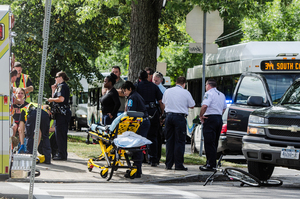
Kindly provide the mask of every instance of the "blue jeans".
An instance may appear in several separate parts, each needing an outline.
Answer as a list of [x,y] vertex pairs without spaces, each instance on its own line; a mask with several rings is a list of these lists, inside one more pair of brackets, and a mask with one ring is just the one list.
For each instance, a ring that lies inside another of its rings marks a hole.
[[109,115],[103,115],[102,118],[102,124],[105,125],[110,125],[116,117],[117,116],[113,116],[113,118],[110,118]]

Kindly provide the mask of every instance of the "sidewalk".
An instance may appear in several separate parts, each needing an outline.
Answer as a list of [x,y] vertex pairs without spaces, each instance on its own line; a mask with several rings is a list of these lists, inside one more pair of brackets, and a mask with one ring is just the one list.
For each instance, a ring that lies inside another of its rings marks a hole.
[[[95,167],[89,173],[87,166],[87,159],[83,159],[79,157],[73,153],[69,153],[68,160],[66,161],[54,161],[53,159],[50,165],[41,163],[42,164],[37,164],[36,168],[40,170],[41,175],[35,178],[35,182],[46,182],[50,183],[53,182],[57,183],[61,182],[68,183],[96,183],[107,182],[107,178],[102,178],[100,175],[100,169]],[[165,170],[165,165],[161,164],[156,167],[152,167],[147,164],[143,164],[143,174],[141,178],[132,179],[128,179],[124,177],[124,175],[127,169],[121,168],[114,172],[112,178],[109,182],[116,183],[124,182],[137,183],[148,183],[171,182],[194,182],[205,181],[207,177],[212,173],[210,172],[203,172],[199,170],[199,165],[185,165],[188,169],[188,171]],[[28,182],[31,180],[28,178],[26,179],[8,179],[5,181],[12,182]],[[215,175],[220,177],[214,179],[216,180],[226,180],[226,177],[219,173]],[[105,161],[99,161],[95,163],[100,165],[105,164]],[[109,172],[110,175],[110,169]]]

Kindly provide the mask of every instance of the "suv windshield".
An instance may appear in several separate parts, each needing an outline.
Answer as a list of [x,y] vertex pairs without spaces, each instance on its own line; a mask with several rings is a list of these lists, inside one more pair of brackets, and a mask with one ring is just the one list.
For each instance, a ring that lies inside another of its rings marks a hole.
[[281,104],[300,104],[300,83],[299,81],[295,83],[294,82],[293,86],[291,86],[283,97],[281,101]]
[[266,78],[270,92],[272,99],[273,104],[277,104],[282,96],[289,87],[296,79],[300,77],[300,74],[264,74],[265,79]]

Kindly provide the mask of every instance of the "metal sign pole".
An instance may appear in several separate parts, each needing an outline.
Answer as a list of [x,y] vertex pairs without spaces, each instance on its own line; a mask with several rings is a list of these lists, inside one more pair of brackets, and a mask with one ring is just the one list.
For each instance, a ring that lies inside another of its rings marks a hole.
[[33,155],[31,172],[30,181],[30,187],[29,192],[28,199],[32,199],[33,197],[33,192],[35,173],[36,165],[37,149],[40,127],[41,111],[41,107],[42,103],[44,86],[45,74],[46,62],[48,45],[49,29],[50,25],[51,9],[51,0],[46,0],[45,5],[45,17],[43,33],[44,37],[43,44],[43,49],[41,66],[40,79],[39,89],[38,100],[38,105],[36,117],[36,121],[34,138]]
[[[203,12],[203,59],[202,64],[203,68],[202,81],[202,101],[204,96],[205,90],[205,63],[206,47],[206,12]],[[203,134],[203,124],[201,124],[201,135],[200,146],[199,155],[201,158],[203,151],[203,145],[204,141]]]

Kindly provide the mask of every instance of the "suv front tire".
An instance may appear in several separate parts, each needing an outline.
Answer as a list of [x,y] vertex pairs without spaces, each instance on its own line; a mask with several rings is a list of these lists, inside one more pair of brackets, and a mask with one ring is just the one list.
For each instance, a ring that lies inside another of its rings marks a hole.
[[248,169],[249,173],[253,175],[259,179],[263,181],[264,181],[268,180],[271,176],[273,172],[274,169],[274,165],[269,164],[265,163],[258,162],[248,161]]

